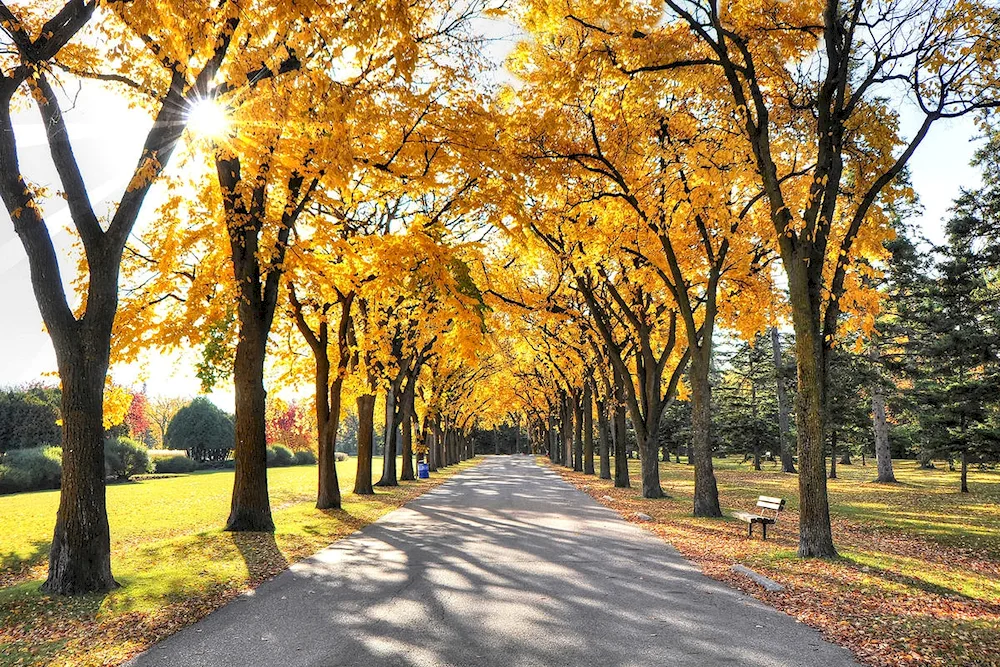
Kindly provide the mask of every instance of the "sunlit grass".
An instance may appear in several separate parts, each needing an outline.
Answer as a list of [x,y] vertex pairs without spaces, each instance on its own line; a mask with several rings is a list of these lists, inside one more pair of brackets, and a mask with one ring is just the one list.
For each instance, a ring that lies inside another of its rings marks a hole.
[[[315,509],[316,466],[269,469],[268,474],[270,499],[276,530],[274,535],[259,533],[228,533],[221,530],[228,515],[233,481],[233,471],[200,472],[185,476],[108,486],[108,505],[114,575],[122,587],[106,595],[85,596],[71,600],[47,597],[39,592],[58,501],[58,491],[0,497],[0,515],[5,519],[0,544],[7,586],[0,589],[0,665],[61,663],[87,665],[115,664],[284,569],[288,565],[357,530],[474,462],[467,462],[435,474],[435,479],[404,483],[392,490],[377,489],[376,496],[355,496],[351,491],[355,481],[356,459],[338,463],[339,482],[345,494],[342,511]],[[376,463],[373,481],[381,475]]]

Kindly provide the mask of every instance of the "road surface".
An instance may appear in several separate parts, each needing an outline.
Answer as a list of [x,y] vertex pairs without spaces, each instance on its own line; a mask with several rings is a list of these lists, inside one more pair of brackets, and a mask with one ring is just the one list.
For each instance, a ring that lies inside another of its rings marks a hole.
[[[822,640],[818,633],[793,619],[707,577],[656,536],[624,520],[528,457],[491,457],[352,536],[342,540],[140,655],[131,664],[137,666],[233,666],[328,667],[336,665],[566,667],[660,666],[857,666],[847,651]],[[733,540],[743,533],[734,526]]]

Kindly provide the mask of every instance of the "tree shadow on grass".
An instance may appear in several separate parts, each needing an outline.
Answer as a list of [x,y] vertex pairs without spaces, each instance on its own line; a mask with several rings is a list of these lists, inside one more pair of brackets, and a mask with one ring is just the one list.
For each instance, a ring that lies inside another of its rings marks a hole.
[[15,552],[0,555],[0,589],[18,583],[25,578],[33,567],[43,562],[48,555],[51,545],[50,539],[32,541],[30,554],[25,555]]
[[276,575],[287,568],[289,564],[279,548],[273,533],[257,532],[233,532],[229,534],[245,563],[249,574],[251,584],[255,585]]
[[969,596],[959,591],[915,577],[903,574],[899,572],[873,566],[854,559],[849,556],[841,555],[837,558],[844,562],[849,563],[865,573],[882,579],[889,582],[906,586],[945,597],[957,598],[973,602],[981,602],[976,598]]

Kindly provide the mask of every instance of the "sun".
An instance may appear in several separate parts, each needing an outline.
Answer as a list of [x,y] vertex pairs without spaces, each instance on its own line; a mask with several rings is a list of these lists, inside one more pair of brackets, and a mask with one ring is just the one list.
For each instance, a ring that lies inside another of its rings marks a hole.
[[187,114],[187,125],[190,131],[198,136],[210,139],[219,139],[229,135],[230,121],[226,107],[213,99],[199,99],[192,104]]

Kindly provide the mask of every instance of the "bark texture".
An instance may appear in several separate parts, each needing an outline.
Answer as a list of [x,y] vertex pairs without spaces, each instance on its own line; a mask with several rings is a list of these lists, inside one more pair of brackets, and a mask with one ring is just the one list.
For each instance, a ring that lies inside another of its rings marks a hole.
[[618,404],[614,411],[614,433],[615,467],[614,484],[616,488],[631,488],[628,467],[628,461],[626,448],[627,430],[626,411],[624,406]]
[[[872,402],[874,445],[877,467],[877,482],[886,483],[895,483],[896,479],[894,475],[886,416],[886,403],[884,389],[877,380],[872,387]],[[870,355],[875,363],[878,359],[878,350],[873,344]]]
[[231,510],[225,529],[231,531],[274,532],[274,526],[270,510],[267,480],[265,423],[263,417],[265,413],[266,395],[263,385],[263,372],[266,342],[263,334],[253,326],[245,327],[237,346],[234,370],[236,415],[235,424],[235,471]]
[[583,413],[583,451],[584,461],[583,470],[585,474],[595,475],[594,456],[593,423],[593,404],[591,387],[588,383],[584,391],[582,403]]
[[580,392],[573,392],[573,399],[574,427],[574,444],[573,467],[574,471],[583,472],[583,456],[584,452],[583,435],[583,418],[584,412]]
[[779,332],[776,327],[771,327],[770,332],[772,347],[772,358],[775,372],[779,427],[779,449],[783,473],[795,473],[794,456],[790,432],[790,405],[784,380],[782,354]]
[[610,425],[604,401],[598,401],[597,406],[599,438],[600,479],[611,479],[610,454]]
[[795,305],[797,299],[793,289],[793,313],[797,312],[796,341],[798,388],[796,399],[796,413],[798,428],[800,515],[799,555],[803,557],[818,557],[831,558],[836,556],[832,538],[825,470],[826,355],[816,319],[809,315],[809,306]]
[[354,493],[361,495],[374,495],[374,489],[372,483],[372,444],[374,432],[374,411],[376,398],[374,394],[364,394],[357,397],[356,401],[359,421],[358,434],[358,444],[357,473],[355,482]]
[[710,348],[698,350],[692,357],[690,379],[692,387],[692,429],[695,471],[694,516],[703,517],[722,517],[722,512],[719,504],[717,484],[713,468],[711,452],[711,391],[708,374],[708,359]]
[[110,536],[105,497],[105,468],[103,446],[104,432],[102,416],[102,404],[106,364],[88,364],[85,357],[81,358],[66,349],[58,357],[62,383],[63,449],[63,469],[59,508],[50,553],[48,577],[41,590],[49,594],[71,595],[112,590],[118,586],[112,575],[110,552]]
[[382,474],[375,486],[387,487],[398,486],[396,466],[397,438],[397,391],[398,383],[393,383],[386,396],[383,464]]

